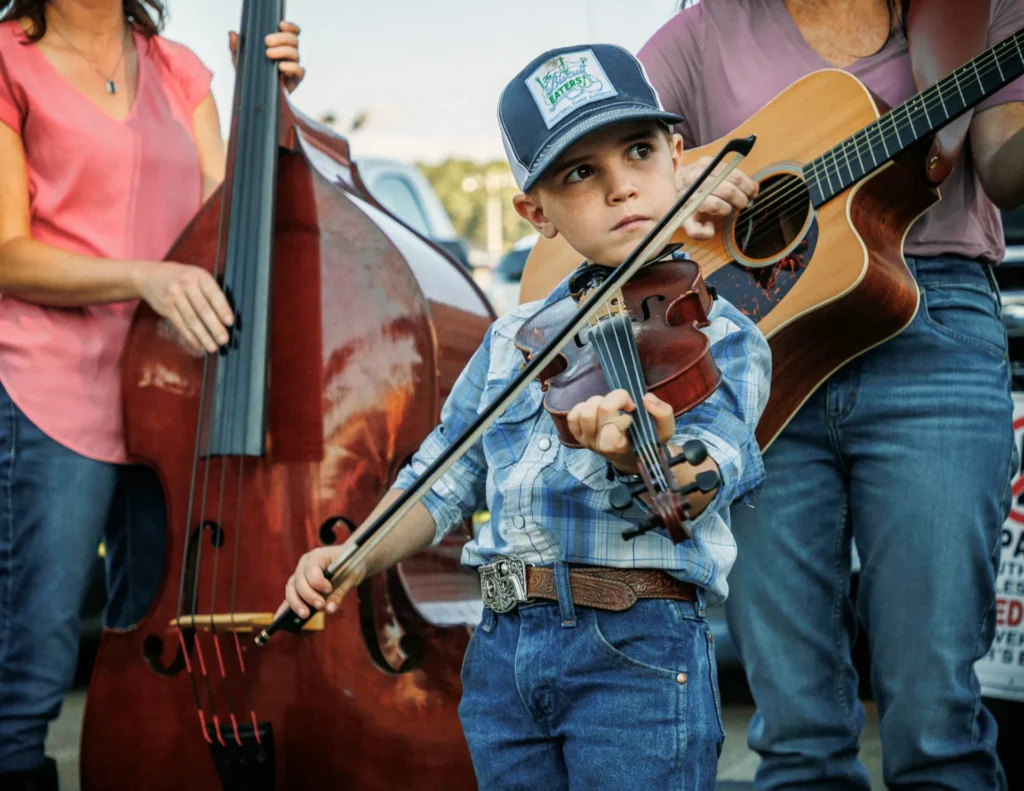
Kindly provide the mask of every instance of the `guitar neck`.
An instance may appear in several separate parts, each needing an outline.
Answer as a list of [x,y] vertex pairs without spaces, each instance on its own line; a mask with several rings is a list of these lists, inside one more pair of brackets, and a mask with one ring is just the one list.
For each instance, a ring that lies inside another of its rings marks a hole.
[[1024,27],[993,46],[927,89],[916,94],[855,134],[807,164],[803,169],[813,205],[817,208],[865,177],[914,143],[956,118],[1024,73]]

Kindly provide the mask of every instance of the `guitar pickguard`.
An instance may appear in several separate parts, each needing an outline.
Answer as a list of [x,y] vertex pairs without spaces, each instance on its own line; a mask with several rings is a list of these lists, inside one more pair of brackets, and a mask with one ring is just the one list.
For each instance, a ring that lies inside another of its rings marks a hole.
[[734,259],[707,277],[707,283],[756,323],[775,308],[795,285],[809,264],[817,246],[818,236],[817,218],[813,218],[805,235],[793,249],[774,264],[754,267],[745,266]]

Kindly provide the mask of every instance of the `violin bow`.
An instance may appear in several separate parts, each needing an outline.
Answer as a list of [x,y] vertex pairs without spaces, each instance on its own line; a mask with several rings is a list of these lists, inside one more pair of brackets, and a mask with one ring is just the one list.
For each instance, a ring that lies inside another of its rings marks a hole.
[[[521,392],[556,358],[567,341],[585,327],[615,291],[644,265],[658,256],[681,224],[696,213],[698,208],[745,158],[756,141],[756,135],[729,141],[627,258],[602,283],[544,349],[531,358],[502,394],[484,409],[458,439],[436,458],[410,488],[406,490],[356,538],[348,544],[325,571],[325,575],[336,588],[352,567],[358,565],[386,536],[443,475],[483,434]],[[256,645],[264,646],[276,631],[298,632],[313,615],[302,618],[289,608],[270,623],[255,639]],[[712,173],[720,164],[722,170]]]

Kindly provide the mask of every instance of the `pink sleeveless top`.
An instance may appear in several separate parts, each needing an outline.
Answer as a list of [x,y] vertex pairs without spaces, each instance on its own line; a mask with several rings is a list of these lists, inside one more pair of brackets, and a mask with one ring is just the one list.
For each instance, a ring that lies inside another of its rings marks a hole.
[[[201,173],[192,128],[193,111],[209,91],[211,74],[188,48],[157,37],[149,39],[135,32],[139,61],[137,94],[129,115],[121,122],[108,116],[62,77],[14,21],[0,24],[0,122],[21,134],[28,165],[31,235],[38,241],[76,253],[102,258],[160,260],[201,205]],[[0,293],[0,382],[20,409],[47,435],[83,456],[118,464],[128,461],[124,438],[121,375],[122,352],[136,302],[69,308],[43,307]]]

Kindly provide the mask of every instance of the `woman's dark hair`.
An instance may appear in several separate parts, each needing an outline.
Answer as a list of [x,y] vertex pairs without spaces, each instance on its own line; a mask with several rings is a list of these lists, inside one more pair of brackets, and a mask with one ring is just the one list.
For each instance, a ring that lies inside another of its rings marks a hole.
[[[148,37],[156,35],[162,30],[166,18],[165,0],[122,0],[125,16],[141,33]],[[27,35],[33,41],[38,41],[46,33],[46,23],[45,10],[48,0],[0,0],[0,22],[15,19],[27,19],[32,23]]]
[[910,0],[886,0],[889,12],[890,22],[890,30],[894,29],[898,23],[905,37],[907,30],[907,25]]

